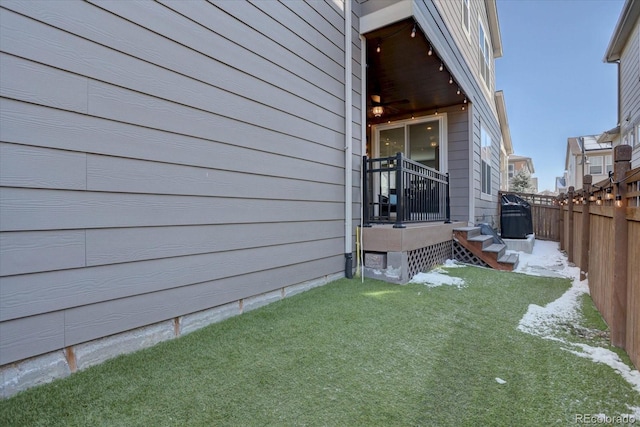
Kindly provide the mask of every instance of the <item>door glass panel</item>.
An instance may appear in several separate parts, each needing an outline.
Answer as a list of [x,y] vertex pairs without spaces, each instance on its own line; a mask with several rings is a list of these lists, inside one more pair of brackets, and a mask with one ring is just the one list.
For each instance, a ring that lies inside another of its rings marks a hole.
[[381,130],[379,135],[380,157],[388,157],[395,156],[399,152],[404,153],[405,149],[404,134],[404,128],[402,127],[390,129]]
[[409,151],[408,155],[410,159],[437,170],[440,170],[440,143],[439,136],[440,134],[438,121],[431,121],[429,122],[416,124],[408,126],[409,132]]

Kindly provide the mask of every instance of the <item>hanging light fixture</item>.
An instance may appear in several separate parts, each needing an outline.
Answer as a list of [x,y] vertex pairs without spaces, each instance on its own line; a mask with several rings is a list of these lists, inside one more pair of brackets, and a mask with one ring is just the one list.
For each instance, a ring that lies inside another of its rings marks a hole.
[[606,191],[605,198],[608,200],[610,200],[614,198],[614,196],[612,192],[612,187],[607,187],[605,191]]
[[372,112],[375,117],[379,117],[384,113],[384,109],[383,106],[379,105],[373,106],[372,111]]
[[622,207],[623,205],[622,198],[620,194],[616,194],[615,199],[615,206],[618,207]]

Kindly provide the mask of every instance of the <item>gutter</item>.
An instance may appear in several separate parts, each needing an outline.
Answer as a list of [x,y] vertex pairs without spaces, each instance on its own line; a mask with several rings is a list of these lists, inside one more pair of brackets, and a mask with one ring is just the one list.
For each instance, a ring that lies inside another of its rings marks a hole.
[[350,279],[353,278],[353,258],[352,237],[353,233],[352,224],[353,220],[352,205],[353,184],[352,157],[352,59],[352,46],[351,42],[352,22],[352,17],[351,0],[345,0],[344,4],[345,24],[344,36],[345,40],[345,151],[345,243],[345,277]]

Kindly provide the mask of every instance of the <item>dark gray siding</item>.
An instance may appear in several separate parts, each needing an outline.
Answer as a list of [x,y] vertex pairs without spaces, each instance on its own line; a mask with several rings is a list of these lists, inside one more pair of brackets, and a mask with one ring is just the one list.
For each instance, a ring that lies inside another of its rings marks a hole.
[[448,168],[450,176],[451,219],[455,221],[468,221],[469,213],[469,170],[469,115],[468,111],[447,112],[448,138]]
[[[4,1],[1,5],[0,113],[0,365],[6,363],[344,271],[344,16],[332,1],[266,2],[20,2]],[[360,117],[360,52],[356,17],[352,33],[353,56],[354,202],[359,201]],[[355,223],[359,217],[359,206],[353,206]]]

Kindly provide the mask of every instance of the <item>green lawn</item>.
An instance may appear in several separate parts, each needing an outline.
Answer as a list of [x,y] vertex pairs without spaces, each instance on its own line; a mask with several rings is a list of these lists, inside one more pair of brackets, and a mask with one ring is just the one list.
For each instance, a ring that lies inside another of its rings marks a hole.
[[[430,288],[420,284],[398,286],[376,281],[341,280],[208,327],[186,336],[131,355],[124,356],[50,384],[32,389],[0,403],[0,426],[44,425],[172,426],[294,426],[516,426],[575,425],[575,414],[630,414],[629,405],[640,407],[640,394],[609,367],[576,356],[562,349],[563,344],[518,332],[517,327],[529,304],[545,305],[559,297],[571,285],[568,280],[536,277],[472,267],[450,269],[450,275],[464,278],[466,287],[445,286]],[[606,327],[591,310],[587,297],[585,327]]]

